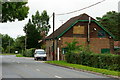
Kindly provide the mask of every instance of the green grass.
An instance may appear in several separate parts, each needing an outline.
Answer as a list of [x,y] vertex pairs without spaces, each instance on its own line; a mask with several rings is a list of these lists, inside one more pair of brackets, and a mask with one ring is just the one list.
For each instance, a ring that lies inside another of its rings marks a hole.
[[17,54],[16,57],[25,57],[23,55],[19,54]]
[[17,55],[14,53],[1,53],[0,55]]
[[120,75],[117,74],[120,74],[120,72],[116,71],[113,71],[105,69],[95,68],[81,65],[75,64],[71,64],[64,61],[46,61],[48,62],[44,62],[47,63],[54,64],[62,66],[69,67],[82,70],[90,71],[100,73],[107,75],[118,76],[120,77]]

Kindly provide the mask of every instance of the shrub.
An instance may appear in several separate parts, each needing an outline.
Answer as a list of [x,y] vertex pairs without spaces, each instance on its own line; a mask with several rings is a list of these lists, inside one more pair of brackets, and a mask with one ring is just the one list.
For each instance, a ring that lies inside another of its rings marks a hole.
[[23,52],[23,56],[28,57],[34,57],[34,54],[35,48],[30,48],[32,49],[27,49]]
[[75,54],[77,53],[66,54],[66,60],[68,63],[79,64],[88,66],[98,68],[111,70],[120,71],[120,55],[106,54],[101,54],[89,53],[81,52],[83,53]]

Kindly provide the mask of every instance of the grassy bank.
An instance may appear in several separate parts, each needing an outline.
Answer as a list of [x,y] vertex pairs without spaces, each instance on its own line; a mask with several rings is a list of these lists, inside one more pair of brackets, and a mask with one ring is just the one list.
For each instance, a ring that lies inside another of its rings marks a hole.
[[16,57],[24,57],[24,56],[20,54],[16,54]]
[[17,55],[14,53],[1,53],[0,55]]
[[90,71],[98,73],[101,73],[106,75],[119,76],[120,78],[120,72],[116,71],[111,71],[106,69],[102,69],[90,67],[76,64],[71,64],[64,61],[48,61],[44,63],[48,63],[62,66],[66,67],[70,67],[71,68],[83,70]]

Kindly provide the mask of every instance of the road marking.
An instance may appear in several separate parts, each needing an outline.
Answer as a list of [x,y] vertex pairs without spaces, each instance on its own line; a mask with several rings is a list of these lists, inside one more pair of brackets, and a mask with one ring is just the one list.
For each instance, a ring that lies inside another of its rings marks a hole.
[[41,70],[37,69],[35,70],[39,71]]
[[62,78],[62,77],[55,75],[56,78]]

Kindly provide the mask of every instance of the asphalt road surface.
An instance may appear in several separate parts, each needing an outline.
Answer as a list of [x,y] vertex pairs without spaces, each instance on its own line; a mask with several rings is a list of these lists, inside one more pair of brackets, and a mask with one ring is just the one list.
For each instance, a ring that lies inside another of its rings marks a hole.
[[36,61],[32,59],[34,58],[20,58],[14,56],[14,55],[11,55],[7,56],[2,56],[2,78],[109,78],[104,76],[89,73],[85,72],[79,71],[74,70],[61,67],[48,64],[44,63],[42,62],[44,61]]

